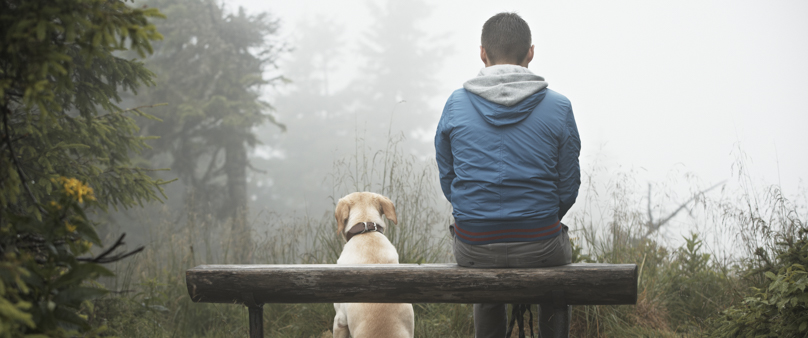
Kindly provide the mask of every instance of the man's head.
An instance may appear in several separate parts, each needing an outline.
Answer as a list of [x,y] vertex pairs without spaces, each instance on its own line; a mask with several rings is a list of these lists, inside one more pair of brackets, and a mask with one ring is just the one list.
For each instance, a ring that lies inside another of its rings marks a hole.
[[533,48],[530,29],[528,25],[518,14],[504,12],[495,15],[487,20],[483,27],[481,39],[481,59],[485,63],[486,67],[498,64],[510,64],[519,65],[526,67],[533,57]]

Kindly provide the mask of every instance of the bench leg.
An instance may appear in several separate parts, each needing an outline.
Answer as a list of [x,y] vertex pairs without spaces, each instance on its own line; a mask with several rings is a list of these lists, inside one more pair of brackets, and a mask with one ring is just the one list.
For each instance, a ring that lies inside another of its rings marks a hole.
[[249,312],[249,322],[250,338],[264,338],[263,329],[263,304],[254,306],[248,306]]
[[541,338],[568,338],[569,334],[571,311],[571,306],[567,305],[558,305],[550,303],[539,304],[538,315],[538,327]]
[[570,323],[571,311],[571,306],[567,305],[565,305],[558,307],[554,307],[554,312],[552,320],[552,326],[555,332],[555,337],[564,338],[568,338],[569,336]]

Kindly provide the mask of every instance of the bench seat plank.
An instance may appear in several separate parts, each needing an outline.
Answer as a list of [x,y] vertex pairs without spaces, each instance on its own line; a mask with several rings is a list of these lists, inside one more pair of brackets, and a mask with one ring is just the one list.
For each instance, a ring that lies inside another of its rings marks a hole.
[[490,269],[473,269],[460,267],[455,264],[384,264],[362,265],[310,264],[286,265],[201,265],[186,271],[186,281],[189,294],[194,302],[239,303],[254,306],[266,303],[330,303],[353,302],[386,303],[530,303],[563,302],[570,305],[604,305],[635,304],[637,299],[637,266],[633,264],[586,264],[582,263],[556,267],[523,269],[504,268]]

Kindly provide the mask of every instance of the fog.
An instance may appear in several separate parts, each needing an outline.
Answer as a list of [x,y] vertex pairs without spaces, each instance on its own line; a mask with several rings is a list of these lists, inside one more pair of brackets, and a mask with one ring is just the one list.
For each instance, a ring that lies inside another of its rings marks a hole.
[[[799,1],[757,2],[697,2],[593,1],[565,2],[507,1],[494,3],[479,1],[428,1],[424,17],[416,23],[424,33],[418,43],[421,48],[447,47],[445,53],[433,56],[440,65],[426,110],[400,119],[423,119],[423,130],[404,130],[408,143],[428,157],[435,126],[445,98],[482,67],[479,57],[479,35],[483,21],[499,11],[516,11],[526,19],[532,30],[537,54],[529,69],[546,78],[552,88],[571,99],[582,140],[581,166],[585,169],[597,167],[607,172],[625,171],[634,173],[638,182],[665,183],[684,194],[691,183],[682,178],[690,174],[706,185],[732,179],[738,161],[745,157],[751,177],[765,184],[780,183],[786,195],[801,194],[807,158],[802,148],[808,144],[808,135],[804,132],[808,102],[803,97],[808,91],[808,23],[808,4]],[[282,20],[282,34],[294,42],[310,39],[300,28],[302,23],[332,22],[342,27],[336,49],[341,53],[328,60],[338,67],[329,74],[332,91],[350,84],[367,60],[359,52],[374,21],[368,6],[382,2],[350,1],[323,1],[269,2],[244,0],[227,2],[228,6],[271,12]],[[283,142],[269,138],[256,154],[266,157],[285,153]],[[280,105],[277,114],[282,121],[289,121],[302,112],[299,108]],[[268,90],[266,95],[274,102],[290,88]],[[349,137],[344,144],[324,139],[335,149],[354,147]],[[420,64],[403,62],[396,66],[406,69],[419,69]],[[279,71],[287,74],[300,70],[284,69],[283,62]],[[272,137],[293,139],[294,129],[289,134]],[[276,164],[286,159],[274,158]],[[297,57],[294,51],[287,58]]]
[[[701,2],[591,1],[561,2],[531,1],[342,1],[302,0],[291,2],[225,0],[225,10],[236,13],[241,6],[247,14],[268,13],[280,23],[273,41],[291,47],[282,53],[275,67],[266,67],[264,77],[286,79],[262,88],[261,97],[273,106],[272,114],[287,130],[268,123],[253,130],[261,143],[248,151],[254,169],[248,173],[249,211],[253,220],[270,213],[289,215],[328,215],[336,198],[351,190],[352,185],[340,181],[337,172],[393,146],[402,154],[429,167],[434,159],[433,136],[445,99],[484,66],[479,58],[480,29],[487,18],[501,11],[517,11],[530,25],[537,54],[528,68],[547,79],[550,87],[571,99],[582,142],[581,163],[584,179],[579,202],[569,213],[590,212],[582,201],[614,199],[593,186],[625,181],[637,199],[645,198],[647,186],[654,188],[653,207],[659,218],[669,213],[697,192],[724,181],[723,191],[731,191],[744,181],[758,188],[779,183],[786,197],[806,198],[804,180],[808,159],[803,148],[808,142],[805,94],[808,90],[808,3],[797,1],[758,2],[720,1]],[[693,214],[678,216],[664,236],[679,237],[704,220]],[[438,192],[436,173],[433,188],[444,208],[449,208]]]

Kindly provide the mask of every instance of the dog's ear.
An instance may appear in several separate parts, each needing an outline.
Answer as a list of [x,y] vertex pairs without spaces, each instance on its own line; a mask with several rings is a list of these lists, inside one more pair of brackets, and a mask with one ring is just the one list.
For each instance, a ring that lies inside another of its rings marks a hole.
[[349,215],[350,209],[348,201],[343,198],[339,200],[337,205],[335,209],[335,216],[338,226],[338,233],[342,233],[345,227],[345,223]]
[[385,196],[379,195],[377,200],[382,210],[382,214],[384,215],[395,224],[397,224],[397,218],[395,208],[391,200]]

